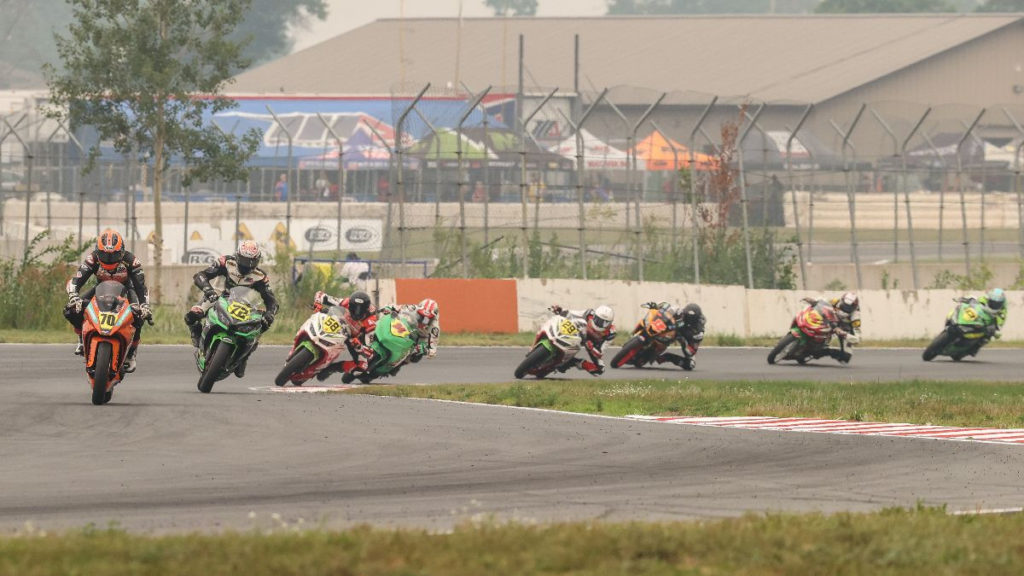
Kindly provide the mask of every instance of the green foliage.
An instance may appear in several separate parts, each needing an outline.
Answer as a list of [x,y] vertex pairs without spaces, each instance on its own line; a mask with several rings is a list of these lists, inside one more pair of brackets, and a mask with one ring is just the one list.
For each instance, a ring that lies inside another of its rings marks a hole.
[[976,12],[1000,12],[1005,13],[1024,12],[1024,0],[988,0],[984,3],[976,8]]
[[825,285],[825,290],[830,291],[844,291],[847,289],[847,285],[841,280],[837,278],[834,278]]
[[68,298],[63,288],[74,269],[74,263],[84,247],[75,244],[74,239],[69,237],[61,243],[40,249],[40,245],[48,238],[48,232],[44,231],[34,237],[20,259],[0,259],[0,302],[5,303],[0,309],[0,328],[31,330],[68,328],[68,324],[61,313]]
[[537,9],[537,0],[484,0],[484,4],[493,9],[495,16],[535,16]]
[[993,273],[986,263],[982,263],[972,269],[969,274],[962,275],[954,273],[948,270],[944,270],[936,274],[932,282],[927,288],[932,289],[954,289],[963,291],[970,290],[987,290],[994,276]]
[[243,18],[232,36],[235,41],[246,42],[243,55],[254,62],[264,62],[288,54],[292,49],[294,43],[291,31],[302,31],[312,17],[322,21],[327,18],[327,0],[251,0],[251,8],[244,13]]
[[823,0],[814,10],[818,13],[918,13],[955,12],[957,8],[945,0]]
[[355,288],[347,283],[341,275],[334,272],[330,263],[307,264],[296,273],[297,282],[292,282],[295,251],[280,245],[271,268],[271,277],[277,280],[274,291],[280,306],[277,319],[270,332],[294,332],[298,327],[311,313],[310,307],[317,292],[322,291],[336,297],[348,296]]

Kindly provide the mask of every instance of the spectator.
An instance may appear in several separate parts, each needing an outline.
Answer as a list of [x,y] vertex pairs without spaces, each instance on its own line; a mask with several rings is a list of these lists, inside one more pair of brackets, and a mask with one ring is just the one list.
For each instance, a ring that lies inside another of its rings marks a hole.
[[378,178],[377,187],[377,202],[388,202],[390,199],[390,180],[386,177]]
[[485,198],[486,191],[484,186],[482,182],[478,180],[475,182],[472,194],[472,202],[483,202]]
[[355,286],[364,286],[366,280],[371,277],[370,266],[368,262],[360,260],[358,255],[354,252],[351,252],[346,255],[346,259],[340,271],[341,276],[345,277],[349,284]]
[[287,174],[283,173],[279,175],[279,180],[276,182],[274,190],[275,200],[280,201],[286,201],[288,196],[288,189]]

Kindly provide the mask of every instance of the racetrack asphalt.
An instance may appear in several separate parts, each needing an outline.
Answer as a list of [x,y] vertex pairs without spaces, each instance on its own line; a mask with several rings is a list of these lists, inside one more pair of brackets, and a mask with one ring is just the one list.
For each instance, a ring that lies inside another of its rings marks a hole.
[[[49,530],[114,525],[133,531],[157,533],[294,526],[342,528],[362,523],[443,530],[478,516],[525,521],[598,520],[673,520],[736,515],[748,511],[869,511],[888,506],[947,505],[952,511],[1022,506],[1024,447],[888,437],[863,437],[682,426],[534,410],[346,394],[279,394],[265,391],[287,355],[287,347],[260,347],[244,379],[218,382],[209,396],[196,391],[197,374],[189,349],[179,346],[148,346],[139,352],[139,370],[118,387],[109,406],[92,406],[81,360],[71,355],[71,346],[0,345],[0,531],[9,532],[32,526]],[[1016,350],[985,350],[978,361],[923,363],[918,350],[859,350],[849,367],[823,360],[808,366],[767,366],[765,349],[711,348],[700,351],[698,369],[688,375],[677,369],[609,370],[608,378],[801,379],[842,382],[911,379],[1016,380],[1024,360]],[[442,348],[437,359],[406,368],[394,383],[508,381],[525,348]]]

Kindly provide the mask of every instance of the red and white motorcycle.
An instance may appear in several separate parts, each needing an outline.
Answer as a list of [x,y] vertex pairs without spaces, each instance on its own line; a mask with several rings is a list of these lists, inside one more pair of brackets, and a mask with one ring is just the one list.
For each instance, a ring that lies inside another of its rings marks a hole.
[[515,378],[520,379],[529,374],[542,378],[566,362],[574,358],[580,350],[582,339],[580,329],[573,320],[555,314],[544,324],[538,332],[533,346],[524,359],[515,370],[514,374]]
[[290,381],[296,386],[300,386],[328,366],[338,361],[342,354],[348,353],[349,330],[345,320],[345,310],[337,306],[332,306],[324,310],[317,309],[303,324],[297,332],[294,343],[284,366],[275,379],[276,386],[283,386]]

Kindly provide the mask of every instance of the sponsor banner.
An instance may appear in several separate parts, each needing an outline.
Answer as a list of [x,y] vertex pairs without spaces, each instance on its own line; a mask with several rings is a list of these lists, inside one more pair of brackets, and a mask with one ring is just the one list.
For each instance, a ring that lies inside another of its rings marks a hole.
[[[233,220],[222,221],[217,224],[189,223],[188,251],[184,250],[185,226],[180,223],[164,225],[165,261],[194,265],[201,265],[212,261],[223,254],[233,252],[238,240],[250,238],[259,242],[268,256],[273,256],[281,247],[288,246],[300,252],[334,250],[338,245],[338,232],[336,220],[292,219],[290,233],[283,219],[246,219],[239,222],[239,236],[236,240]],[[378,252],[382,249],[383,223],[378,219],[349,219],[342,222],[340,248],[345,251],[366,252]],[[151,241],[153,237],[153,226],[139,224],[138,229],[139,238]]]

